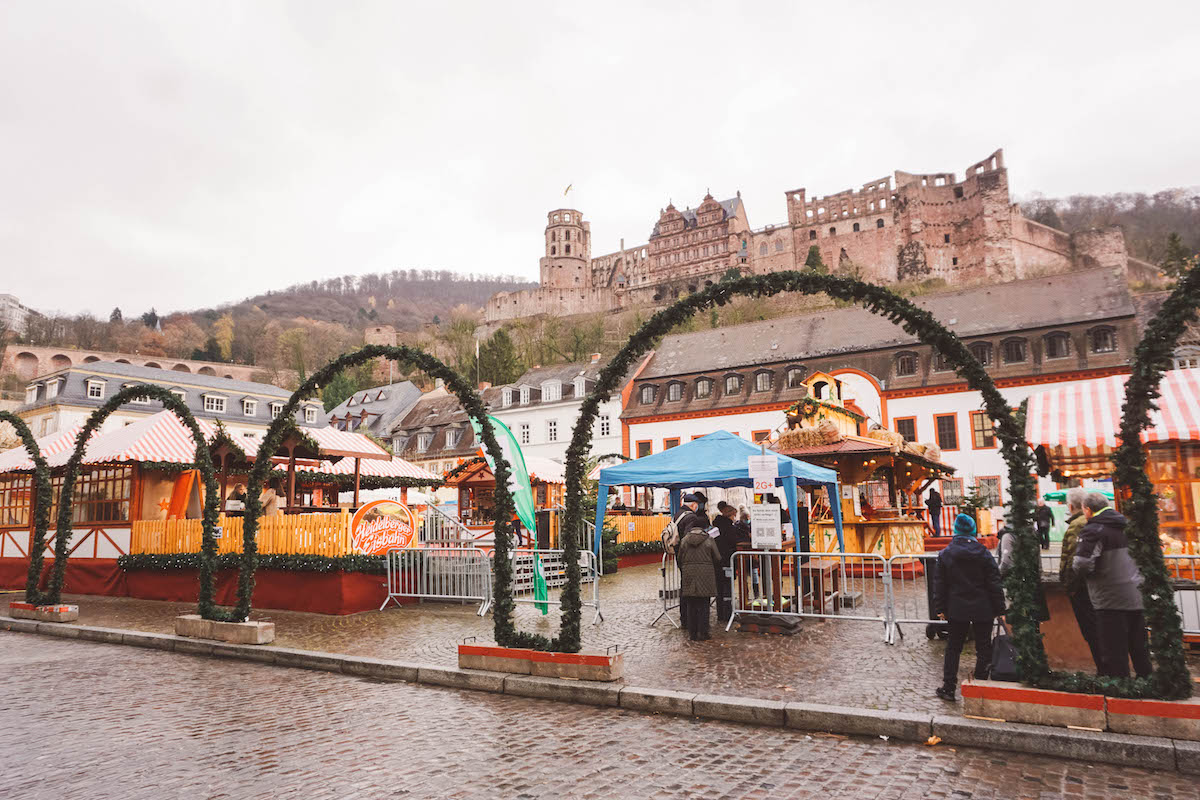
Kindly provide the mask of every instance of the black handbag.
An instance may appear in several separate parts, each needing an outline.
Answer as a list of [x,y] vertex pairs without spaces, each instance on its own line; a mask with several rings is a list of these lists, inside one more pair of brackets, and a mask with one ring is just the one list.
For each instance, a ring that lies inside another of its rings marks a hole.
[[1016,666],[1016,655],[1015,648],[1003,625],[997,620],[995,634],[992,641],[992,655],[990,673],[990,679],[1000,681],[1017,682],[1018,678]]

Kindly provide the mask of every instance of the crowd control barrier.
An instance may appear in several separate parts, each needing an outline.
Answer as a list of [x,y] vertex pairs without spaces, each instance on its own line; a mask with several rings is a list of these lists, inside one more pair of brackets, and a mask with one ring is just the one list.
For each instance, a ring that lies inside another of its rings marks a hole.
[[386,555],[386,580],[387,596],[380,610],[402,598],[441,600],[476,601],[480,603],[477,613],[480,617],[486,614],[492,603],[492,574],[489,556],[477,547],[443,547],[396,549],[389,550]]
[[680,627],[679,622],[673,617],[669,615],[670,611],[680,607],[680,598],[681,576],[675,556],[664,553],[661,562],[661,585],[659,593],[662,608],[660,614],[650,623],[651,627],[664,617],[668,618],[676,628]]
[[[513,564],[512,593],[515,603],[539,603],[535,595],[535,555],[540,556],[548,589],[560,588],[565,582],[566,563],[563,557],[564,551],[560,549],[550,549],[515,548],[509,553]],[[581,577],[581,605],[594,609],[593,625],[604,619],[600,609],[600,584],[595,553],[580,550],[579,561]],[[561,606],[561,593],[555,593],[547,599],[548,604]]]

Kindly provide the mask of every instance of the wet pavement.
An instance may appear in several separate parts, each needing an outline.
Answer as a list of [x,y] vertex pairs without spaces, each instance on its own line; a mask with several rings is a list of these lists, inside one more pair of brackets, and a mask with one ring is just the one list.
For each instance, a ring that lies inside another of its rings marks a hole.
[[[626,683],[633,685],[870,708],[916,711],[946,711],[948,705],[932,695],[939,682],[944,643],[926,639],[923,625],[902,625],[905,636],[892,645],[884,643],[882,623],[870,622],[804,620],[795,636],[726,632],[713,620],[713,640],[693,643],[666,618],[651,625],[662,609],[658,595],[661,576],[657,565],[629,568],[602,579],[600,600],[605,621],[591,626],[592,611],[584,608],[584,647],[601,650],[615,643],[625,653]],[[338,616],[279,611],[254,612],[254,618],[276,622],[277,645],[355,655],[451,665],[457,663],[456,646],[469,636],[481,642],[493,642],[491,617],[477,617],[475,604],[424,603],[385,611]],[[194,613],[195,605],[92,596],[70,596],[67,601],[79,603],[82,624],[171,633],[176,614]],[[518,605],[517,624],[523,630],[553,635],[557,626],[557,609],[544,618],[531,605]],[[962,662],[962,678],[968,677],[974,660],[969,645]]]
[[866,738],[818,735],[414,685],[381,683],[342,675],[4,632],[0,646],[0,797],[28,800],[207,798],[479,798],[890,798],[1200,798],[1195,779],[1184,775],[965,748],[930,747]]

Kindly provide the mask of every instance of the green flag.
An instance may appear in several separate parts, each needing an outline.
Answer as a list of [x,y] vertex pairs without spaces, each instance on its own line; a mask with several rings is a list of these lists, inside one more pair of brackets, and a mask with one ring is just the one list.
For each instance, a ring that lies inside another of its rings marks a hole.
[[[525,528],[531,534],[535,551],[537,547],[537,531],[534,499],[527,468],[518,441],[510,429],[501,421],[493,416],[488,416],[489,421],[501,451],[510,468],[508,487],[513,498],[518,517]],[[536,606],[544,614],[548,613],[548,588],[540,555],[534,553],[534,578]],[[483,447],[485,461],[494,473],[495,464],[491,454]],[[481,441],[480,427],[475,420],[470,420],[477,439]]]

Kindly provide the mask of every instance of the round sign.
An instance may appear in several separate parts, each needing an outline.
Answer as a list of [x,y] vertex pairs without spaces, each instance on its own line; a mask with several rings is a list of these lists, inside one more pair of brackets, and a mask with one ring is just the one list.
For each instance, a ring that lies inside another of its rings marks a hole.
[[393,549],[405,549],[413,546],[417,540],[417,526],[414,514],[406,505],[392,500],[377,500],[363,505],[355,513],[351,522],[352,545],[358,552],[369,555],[382,555]]

